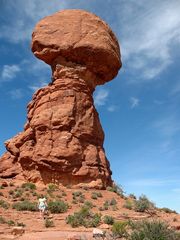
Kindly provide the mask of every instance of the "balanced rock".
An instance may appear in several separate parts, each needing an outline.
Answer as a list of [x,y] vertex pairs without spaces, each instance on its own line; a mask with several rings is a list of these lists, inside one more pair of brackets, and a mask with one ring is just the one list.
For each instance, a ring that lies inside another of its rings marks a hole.
[[33,182],[42,182],[46,184],[51,182],[58,183],[65,185],[79,185],[86,184],[94,187],[103,188],[112,184],[110,167],[103,148],[104,134],[99,119],[98,114],[94,106],[92,94],[96,86],[111,80],[116,76],[121,66],[119,45],[115,36],[107,24],[95,15],[82,10],[64,10],[43,19],[37,24],[32,35],[32,50],[36,57],[44,61],[52,67],[52,82],[47,86],[38,90],[34,95],[32,100],[28,106],[27,123],[25,124],[24,131],[13,138],[5,142],[7,152],[0,158],[0,177],[5,178],[20,177]]

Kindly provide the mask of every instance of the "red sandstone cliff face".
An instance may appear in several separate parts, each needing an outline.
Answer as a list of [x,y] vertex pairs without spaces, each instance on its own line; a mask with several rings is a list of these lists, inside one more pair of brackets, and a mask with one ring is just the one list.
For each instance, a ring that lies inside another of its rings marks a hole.
[[5,143],[7,151],[0,159],[0,177],[6,178],[11,177],[23,178],[29,181],[36,182],[41,181],[45,183],[61,183],[65,185],[75,185],[88,184],[88,186],[103,188],[112,184],[110,167],[103,148],[104,134],[99,119],[98,114],[94,106],[92,95],[96,85],[101,84],[112,79],[117,73],[121,65],[119,48],[118,43],[114,35],[108,26],[104,22],[94,15],[81,10],[65,10],[45,18],[38,23],[33,34],[32,49],[36,56],[52,66],[52,83],[36,92],[28,106],[27,122],[25,126],[24,131]]

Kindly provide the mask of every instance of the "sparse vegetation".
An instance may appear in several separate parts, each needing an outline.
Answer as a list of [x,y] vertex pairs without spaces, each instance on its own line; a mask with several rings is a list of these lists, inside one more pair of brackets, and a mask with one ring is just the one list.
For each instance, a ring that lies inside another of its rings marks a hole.
[[171,209],[167,208],[163,207],[165,208],[161,208],[160,210],[165,212],[168,213],[173,213],[177,214],[177,212]]
[[124,192],[121,186],[120,186],[116,184],[115,184],[111,187],[107,187],[107,190],[113,192],[114,192],[118,195],[122,197],[124,197]]
[[155,207],[153,203],[144,195],[142,195],[142,197],[141,195],[137,201],[136,199],[134,206],[134,210],[138,212],[143,212],[153,210]]
[[84,206],[88,207],[89,209],[94,207],[93,203],[90,201],[85,201],[84,204]]
[[5,224],[6,222],[6,221],[1,215],[0,217],[0,224]]
[[109,225],[113,225],[114,222],[114,218],[112,217],[113,216],[105,215],[103,219],[104,223]]
[[126,239],[128,235],[127,231],[127,227],[128,223],[124,221],[118,221],[114,222],[114,223],[112,227],[112,233],[114,238],[118,238],[116,237],[120,238],[125,237]]
[[101,219],[101,215],[97,213],[95,213],[95,214],[90,211],[88,207],[84,207],[84,206],[79,210],[81,211],[76,212],[72,215],[69,215],[66,220],[67,223],[69,224],[73,227],[85,226],[86,227],[97,227],[99,224]]
[[15,226],[15,222],[12,220],[8,220],[6,223],[10,226]]
[[117,204],[117,202],[115,198],[112,198],[109,203],[109,205],[111,205],[112,206]]
[[18,211],[38,211],[37,204],[38,203],[31,202],[27,200],[24,201],[15,203],[12,205],[13,209],[16,209]]
[[128,209],[131,210],[133,209],[133,202],[129,200],[126,200],[123,206],[123,207]]
[[36,185],[34,183],[28,182],[27,183],[23,183],[21,186],[22,188],[26,188],[27,191],[27,189],[30,190],[28,189],[36,190]]
[[8,203],[5,201],[1,199],[0,202],[0,207],[5,208],[3,209],[8,209],[9,207],[9,203]]
[[53,220],[46,219],[45,222],[45,227],[47,228],[54,227],[54,223]]
[[132,232],[129,237],[129,240],[146,240],[144,239],[153,240],[178,240],[179,238],[177,234],[174,230],[170,229],[168,225],[166,223],[158,221],[143,221],[141,222],[135,223],[131,223]]
[[136,196],[133,194],[129,194],[129,198],[136,200]]
[[66,212],[68,208],[68,204],[67,204],[63,201],[59,200],[57,201],[50,201],[48,204],[48,208],[51,213],[62,213]]

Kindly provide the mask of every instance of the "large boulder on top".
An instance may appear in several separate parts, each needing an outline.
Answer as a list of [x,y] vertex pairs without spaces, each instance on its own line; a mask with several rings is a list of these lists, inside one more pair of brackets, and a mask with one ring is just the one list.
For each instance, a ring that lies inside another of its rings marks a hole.
[[117,75],[118,71],[121,66],[120,53],[118,42],[114,34],[110,28],[105,22],[95,15],[83,10],[63,10],[65,11],[60,11],[50,16],[43,18],[36,26],[32,35],[32,50],[36,57],[44,61],[50,65],[53,65],[54,60],[59,56],[65,57],[67,61],[70,61],[84,65],[92,72],[96,74],[99,80],[96,84],[102,84],[113,79]]

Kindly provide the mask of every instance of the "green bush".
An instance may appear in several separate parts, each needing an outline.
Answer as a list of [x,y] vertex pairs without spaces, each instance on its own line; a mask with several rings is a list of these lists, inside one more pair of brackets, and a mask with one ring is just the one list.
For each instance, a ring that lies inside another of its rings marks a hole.
[[26,183],[24,183],[20,186],[23,188],[34,190],[36,190],[36,185],[34,183],[28,182]]
[[84,206],[89,208],[89,209],[94,207],[93,203],[89,201],[85,201],[84,204]]
[[14,193],[14,191],[13,190],[9,190],[8,194],[9,192],[9,195],[13,195]]
[[129,237],[129,240],[146,240],[144,239],[151,240],[178,240],[179,238],[179,237],[175,231],[169,228],[169,227],[166,223],[158,221],[143,221],[139,223],[134,223],[132,227],[131,225],[133,231],[131,233]]
[[114,221],[114,218],[111,216],[105,215],[103,219],[104,223],[109,225],[113,225]]
[[99,199],[98,198],[97,193],[96,192],[92,192],[91,194],[91,198],[95,200]]
[[52,220],[46,219],[45,222],[45,227],[47,228],[54,227],[54,222]]
[[12,205],[13,209],[16,209],[18,211],[38,211],[37,204],[33,202],[31,202],[27,200],[24,201],[15,203]]
[[112,206],[117,204],[117,202],[115,198],[112,198],[109,203],[109,205],[111,205]]
[[129,194],[129,196],[130,198],[135,200],[136,198],[137,197],[133,194]]
[[95,214],[90,211],[88,207],[84,207],[84,205],[80,210],[79,212],[75,212],[73,215],[69,215],[66,219],[66,222],[72,226],[73,227],[77,227],[81,226],[88,227],[97,227],[99,224],[101,219],[101,215],[96,213],[97,214]]
[[6,222],[6,221],[1,215],[0,217],[0,224],[5,224]]
[[72,193],[73,197],[77,197],[82,196],[82,192],[81,191],[77,191]]
[[58,190],[58,186],[54,184],[50,183],[52,184],[48,184],[48,190],[53,191],[51,192]]
[[143,212],[154,209],[155,208],[154,204],[150,201],[148,199],[145,195],[143,195],[139,197],[139,200],[136,200],[134,206],[135,211],[139,212]]
[[168,213],[173,213],[177,214],[177,212],[168,208],[161,208],[160,210],[165,212]]
[[17,226],[25,227],[26,225],[22,222],[17,222]]
[[116,237],[120,238],[129,236],[128,235],[127,230],[128,223],[124,221],[116,221],[118,222],[114,222],[112,227],[112,231],[113,235],[116,239]]
[[108,200],[106,200],[103,205],[104,210],[108,210],[109,208],[109,204]]
[[67,205],[64,201],[58,200],[56,201],[50,201],[48,204],[48,209],[49,209],[51,213],[62,213],[66,212],[68,208],[68,203]]
[[121,186],[120,186],[116,184],[115,184],[111,187],[107,187],[107,190],[113,192],[114,192],[118,195],[122,197],[124,197],[124,192]]
[[129,210],[133,209],[133,205],[132,201],[128,200],[126,200],[123,206],[125,208],[129,209]]
[[10,226],[15,226],[15,222],[12,220],[8,220],[6,223]]
[[3,200],[1,198],[0,203],[0,207],[5,208],[3,209],[8,209],[9,208],[9,204]]

